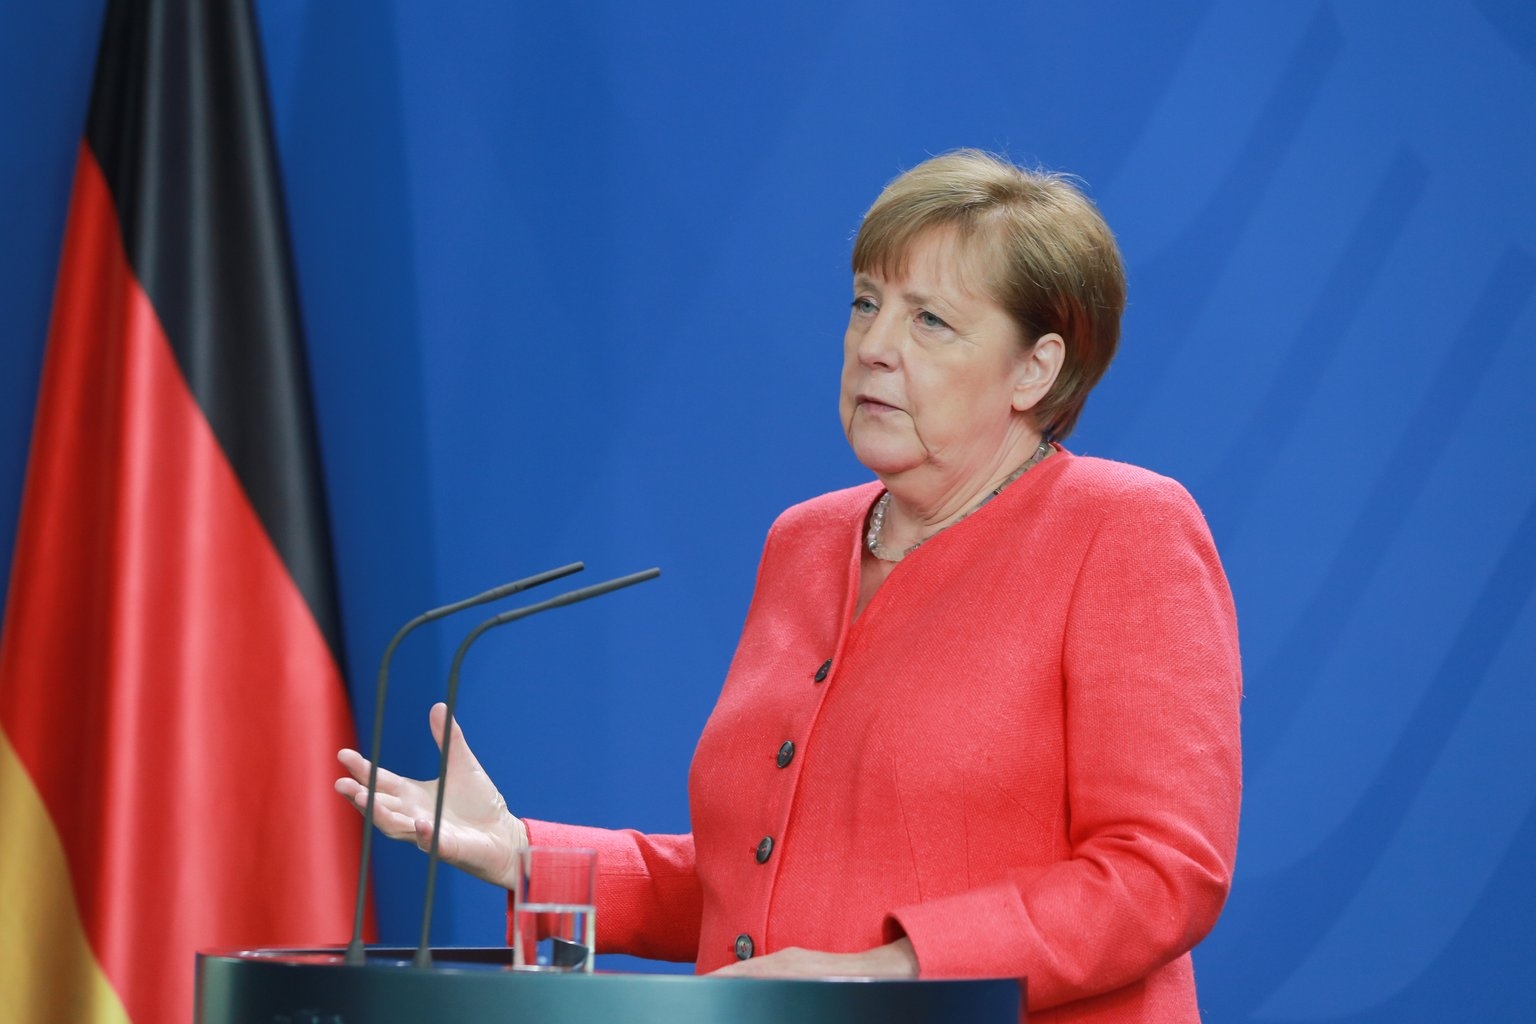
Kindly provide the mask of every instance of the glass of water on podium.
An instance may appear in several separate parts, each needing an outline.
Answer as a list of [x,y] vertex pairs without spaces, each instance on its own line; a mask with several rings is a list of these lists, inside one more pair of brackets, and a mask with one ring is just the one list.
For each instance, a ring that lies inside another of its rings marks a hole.
[[570,849],[533,846],[517,851],[517,879],[513,910],[513,966],[515,970],[558,972],[592,972],[594,955],[596,851],[588,849]]

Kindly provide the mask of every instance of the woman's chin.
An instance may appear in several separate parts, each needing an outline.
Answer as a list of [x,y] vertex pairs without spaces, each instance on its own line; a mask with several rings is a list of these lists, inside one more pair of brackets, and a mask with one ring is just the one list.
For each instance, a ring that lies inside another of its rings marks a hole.
[[921,465],[923,461],[923,454],[881,445],[862,445],[856,444],[852,446],[855,457],[859,462],[876,475],[884,477],[901,473]]

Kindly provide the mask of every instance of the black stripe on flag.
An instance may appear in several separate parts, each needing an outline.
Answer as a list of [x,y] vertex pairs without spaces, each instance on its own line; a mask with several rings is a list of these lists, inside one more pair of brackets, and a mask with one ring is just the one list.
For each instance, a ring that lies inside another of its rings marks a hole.
[[343,661],[318,448],[277,164],[269,124],[260,46],[248,0],[111,0],[105,20],[86,138],[106,177],[122,226],[129,262],[155,309],[189,386],[338,661]]

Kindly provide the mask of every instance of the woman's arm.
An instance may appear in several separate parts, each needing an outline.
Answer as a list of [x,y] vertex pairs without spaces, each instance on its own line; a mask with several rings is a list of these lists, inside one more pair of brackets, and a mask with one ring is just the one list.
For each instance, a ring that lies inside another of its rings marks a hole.
[[[701,901],[691,835],[652,835],[525,820],[512,815],[496,786],[482,768],[455,721],[449,752],[449,776],[439,848],[441,859],[478,878],[511,890],[514,882],[514,851],[526,845],[593,848],[598,851],[597,917],[599,950],[661,959],[691,962],[697,953]],[[425,852],[430,846],[438,780],[410,780],[380,767],[373,822],[387,837],[412,842]],[[342,750],[337,757],[350,774],[336,781],[336,790],[360,811],[365,810],[368,760],[354,750]],[[441,702],[430,709],[429,724],[435,741],[442,746],[447,709]]]
[[597,850],[598,873],[596,901],[597,951],[628,954],[653,959],[685,962],[694,960],[698,951],[702,898],[695,867],[693,835],[649,835],[630,830],[615,830],[524,820],[532,845],[589,848]]

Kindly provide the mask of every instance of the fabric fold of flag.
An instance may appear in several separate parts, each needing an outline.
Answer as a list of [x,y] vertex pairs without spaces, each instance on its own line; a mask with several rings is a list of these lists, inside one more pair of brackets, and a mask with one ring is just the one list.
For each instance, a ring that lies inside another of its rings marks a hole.
[[344,943],[349,933],[360,822],[331,791],[336,748],[353,744],[313,417],[257,35],[246,0],[112,0],[106,14],[87,129],[79,150],[0,641],[0,867],[0,1021],[179,1022],[191,1019],[194,951],[205,948]]

